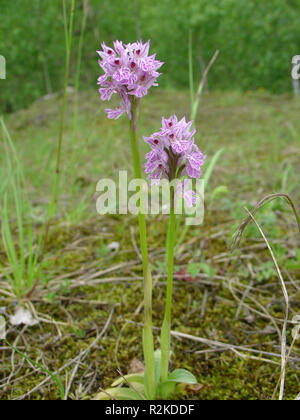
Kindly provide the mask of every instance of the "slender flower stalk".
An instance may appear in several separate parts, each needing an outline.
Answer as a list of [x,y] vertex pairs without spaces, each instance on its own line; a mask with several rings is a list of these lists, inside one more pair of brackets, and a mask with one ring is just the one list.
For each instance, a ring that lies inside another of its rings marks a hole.
[[[135,178],[140,179],[142,178],[139,151],[137,143],[137,125],[139,106],[139,99],[132,99],[132,118],[129,122],[130,133],[131,139],[131,146],[133,161],[134,170],[134,174]],[[148,261],[147,241],[146,234],[146,224],[145,215],[140,212],[138,216],[139,218],[141,248],[143,264],[143,269],[145,275],[146,273]],[[141,203],[141,211],[143,208],[143,203]],[[143,194],[141,194],[141,201],[143,198]]]
[[[143,194],[141,194],[141,202],[140,206],[141,210],[138,215],[140,234],[140,240],[143,264],[144,282],[144,319],[143,342],[143,346],[146,369],[147,374],[146,383],[149,399],[153,399],[155,395],[155,373],[154,350],[154,343],[152,329],[152,279],[149,266],[148,257],[147,242],[146,223],[145,214],[143,214]],[[139,100],[134,98],[132,100],[131,109],[132,117],[129,123],[131,138],[131,145],[133,160],[135,178],[142,179],[139,152],[137,142],[137,124]]]
[[168,268],[167,291],[165,312],[161,335],[161,352],[162,356],[161,365],[161,383],[167,382],[168,377],[170,353],[171,329],[171,315],[173,284],[174,252],[176,225],[175,200],[181,196],[189,207],[196,203],[196,194],[191,190],[187,190],[184,177],[193,178],[199,178],[201,174],[201,167],[204,163],[205,157],[195,143],[194,138],[196,130],[192,128],[194,121],[186,122],[185,118],[179,121],[175,115],[167,119],[162,117],[162,126],[160,131],[153,134],[149,137],[144,137],[144,140],[151,146],[151,150],[146,156],[145,170],[148,175],[148,179],[153,183],[158,184],[163,177],[170,182],[177,180],[177,185],[171,186],[171,199],[169,227],[167,237],[167,258]]
[[174,192],[172,192],[172,203],[170,211],[170,218],[168,231],[167,244],[167,258],[168,268],[167,287],[167,291],[165,313],[164,319],[161,332],[161,342],[162,360],[161,364],[162,368],[161,373],[161,381],[163,382],[167,381],[168,374],[169,368],[170,350],[171,326],[171,308],[172,304],[173,284],[174,253],[175,239],[176,221],[176,217],[174,209]]

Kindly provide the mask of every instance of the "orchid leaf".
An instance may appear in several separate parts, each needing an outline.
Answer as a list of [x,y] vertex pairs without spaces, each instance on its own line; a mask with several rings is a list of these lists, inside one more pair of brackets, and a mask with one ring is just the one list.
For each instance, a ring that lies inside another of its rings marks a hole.
[[123,387],[121,388],[110,388],[97,394],[94,400],[109,400],[113,399],[122,400],[142,400],[142,397],[135,391],[132,389]]
[[157,350],[156,350],[154,354],[155,364],[155,379],[156,387],[157,387],[160,381],[161,371],[161,350],[159,349]]
[[127,382],[130,383],[135,383],[144,384],[144,375],[142,374],[129,374],[115,380],[111,386],[114,387],[115,387]]
[[197,380],[195,376],[191,373],[188,371],[184,369],[177,369],[170,373],[168,377],[168,381],[179,383],[192,384],[197,384]]
[[169,380],[159,384],[158,390],[157,392],[158,396],[164,399],[169,399],[175,392],[176,386],[176,382]]

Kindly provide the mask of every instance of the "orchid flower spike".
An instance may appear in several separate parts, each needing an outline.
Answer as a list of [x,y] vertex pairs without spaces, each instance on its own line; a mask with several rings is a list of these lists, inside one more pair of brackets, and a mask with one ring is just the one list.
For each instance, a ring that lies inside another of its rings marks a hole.
[[109,119],[118,119],[125,111],[129,119],[131,119],[131,109],[132,97],[141,98],[148,93],[148,89],[152,86],[158,86],[157,79],[161,73],[156,71],[164,64],[156,59],[156,53],[149,56],[150,40],[144,44],[140,41],[123,45],[122,41],[114,41],[114,48],[110,48],[104,43],[102,43],[102,50],[96,52],[100,55],[99,64],[105,73],[98,78],[99,92],[103,101],[110,100],[113,94],[116,93],[121,97],[121,105],[115,109],[106,109],[107,114]]
[[[159,132],[155,132],[149,137],[144,137],[144,140],[151,146],[151,150],[146,156],[145,171],[152,183],[158,183],[163,177],[171,182],[173,179],[181,179],[186,176],[189,178],[199,178],[201,174],[201,166],[204,164],[206,157],[199,149],[194,140],[196,130],[192,128],[193,121],[187,122],[183,117],[179,122],[175,114],[167,119],[162,117],[162,126]],[[195,203],[196,196],[191,190],[190,194],[184,194],[183,197],[190,207]],[[184,180],[181,182],[184,187]]]

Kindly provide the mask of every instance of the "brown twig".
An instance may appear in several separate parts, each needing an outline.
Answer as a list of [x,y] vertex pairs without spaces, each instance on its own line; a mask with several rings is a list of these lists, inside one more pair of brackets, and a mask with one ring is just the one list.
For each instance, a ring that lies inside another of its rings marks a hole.
[[297,223],[299,231],[300,233],[300,220],[296,210],[296,208],[293,202],[290,197],[286,194],[282,193],[275,193],[277,194],[272,194],[268,195],[258,202],[255,206],[251,211],[251,217],[250,215],[242,222],[237,230],[232,243],[231,247],[231,251],[232,251],[238,247],[243,233],[245,229],[249,223],[252,219],[252,216],[254,216],[258,209],[262,207],[268,202],[272,201],[277,198],[281,197],[286,199],[289,203],[294,213]]

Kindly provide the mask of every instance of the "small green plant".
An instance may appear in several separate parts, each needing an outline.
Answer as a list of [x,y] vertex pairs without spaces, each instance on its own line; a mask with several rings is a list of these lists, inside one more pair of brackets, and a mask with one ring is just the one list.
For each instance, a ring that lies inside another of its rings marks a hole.
[[202,272],[203,272],[208,275],[208,277],[212,278],[216,273],[216,270],[208,264],[204,262],[199,262],[201,263],[190,263],[187,267],[187,273],[191,275],[191,277],[195,277]]
[[264,281],[268,280],[273,277],[276,276],[276,270],[274,269],[274,265],[271,260],[266,262],[262,262],[259,268],[260,268],[259,271],[256,276],[256,280],[260,283],[261,283]]
[[285,265],[285,268],[288,270],[299,270],[300,268],[300,250],[298,249],[296,249],[295,252],[295,258],[292,260],[288,260]]
[[[31,291],[39,278],[43,265],[39,260],[42,246],[42,233],[37,232],[32,221],[32,211],[29,199],[25,193],[27,187],[24,179],[23,169],[10,136],[3,119],[0,122],[2,128],[8,177],[9,181],[4,191],[0,209],[0,214],[2,227],[1,231],[2,235],[3,244],[9,268],[1,265],[1,270],[8,281],[16,297],[20,300],[28,295]],[[15,232],[17,232],[18,241],[16,245]]]
[[[158,399],[169,399],[173,396],[182,392],[182,384],[197,384],[197,380],[194,375],[184,369],[176,369],[167,375],[166,379],[162,381],[162,355],[161,350],[156,350],[154,355],[155,361],[155,397]],[[104,392],[98,394],[95,399],[98,400],[108,400],[112,398],[128,400],[145,400],[147,393],[145,387],[145,376],[144,372],[139,374],[133,374],[122,376],[112,383],[111,387]],[[127,385],[127,387],[121,386],[123,385]]]
[[[64,91],[63,103],[62,107],[58,140],[56,159],[56,167],[51,198],[48,210],[48,217],[41,230],[38,233],[34,228],[32,217],[33,211],[29,200],[26,194],[27,188],[22,166],[13,143],[2,117],[0,121],[2,129],[5,148],[6,163],[8,172],[7,183],[1,187],[3,198],[0,210],[0,214],[2,225],[2,236],[4,248],[10,268],[2,266],[1,269],[4,275],[9,282],[14,293],[19,300],[31,297],[41,278],[41,271],[47,263],[44,257],[44,253],[49,231],[50,223],[56,209],[59,193],[59,189],[61,174],[61,159],[66,103],[66,97],[69,78],[70,57],[75,6],[75,0],[72,0],[69,25],[68,28],[66,2],[63,0],[64,24],[66,48],[66,57]],[[18,244],[15,243],[14,236],[16,230],[18,238]],[[15,214],[11,211],[15,208]],[[15,215],[15,222],[12,221]]]

